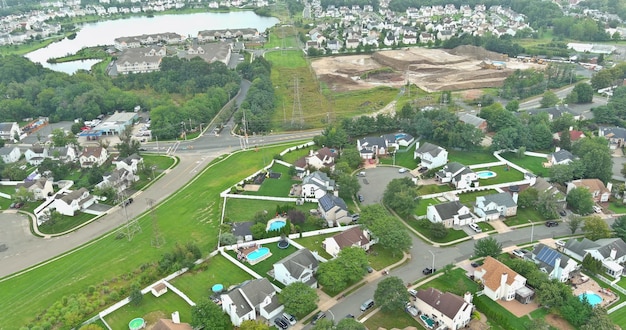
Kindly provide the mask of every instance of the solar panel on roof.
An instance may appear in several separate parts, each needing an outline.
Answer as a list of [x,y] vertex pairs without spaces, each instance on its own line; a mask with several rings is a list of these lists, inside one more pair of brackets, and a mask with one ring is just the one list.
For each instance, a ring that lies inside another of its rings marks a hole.
[[319,199],[319,203],[321,204],[323,209],[327,211],[328,210],[330,210],[333,206],[334,204],[332,200],[328,195],[324,195],[323,197]]
[[561,258],[561,254],[558,252],[547,247],[544,247],[539,253],[536,258],[543,262],[550,265],[554,265],[554,263],[557,258]]

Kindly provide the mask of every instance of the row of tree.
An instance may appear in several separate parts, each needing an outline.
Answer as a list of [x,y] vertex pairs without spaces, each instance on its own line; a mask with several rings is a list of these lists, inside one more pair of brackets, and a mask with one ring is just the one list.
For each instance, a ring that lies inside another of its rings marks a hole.
[[480,144],[484,136],[483,132],[475,126],[462,122],[454,113],[445,109],[439,109],[430,111],[415,111],[412,117],[408,120],[402,122],[402,127],[404,131],[415,136],[420,136],[424,139],[430,141],[436,141],[440,145],[449,148],[454,148],[468,150],[476,149]]
[[247,128],[247,132],[267,132],[271,131],[272,116],[275,110],[275,91],[270,77],[271,69],[270,63],[261,57],[256,57],[254,61],[250,64],[238,65],[238,69],[246,79],[250,79],[252,82],[245,99],[240,107],[241,111],[236,114],[237,123],[242,120],[245,112],[245,124],[242,129]]

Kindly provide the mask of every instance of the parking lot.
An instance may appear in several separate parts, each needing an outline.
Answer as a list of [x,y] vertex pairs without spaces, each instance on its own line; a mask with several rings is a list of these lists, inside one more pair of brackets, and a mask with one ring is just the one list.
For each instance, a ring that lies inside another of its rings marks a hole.
[[74,123],[70,121],[64,121],[62,122],[54,123],[50,123],[37,131],[37,132],[30,134],[19,142],[21,144],[33,144],[38,142],[43,143],[49,140],[49,135],[51,135],[54,129],[63,129],[67,131],[71,131],[71,127]]
[[362,171],[366,175],[358,177],[361,188],[358,193],[363,196],[363,200],[361,204],[368,205],[376,204],[381,202],[384,194],[385,189],[390,181],[397,178],[412,177],[408,172],[403,173],[399,173],[400,167],[394,167],[384,166],[370,169],[366,169]]

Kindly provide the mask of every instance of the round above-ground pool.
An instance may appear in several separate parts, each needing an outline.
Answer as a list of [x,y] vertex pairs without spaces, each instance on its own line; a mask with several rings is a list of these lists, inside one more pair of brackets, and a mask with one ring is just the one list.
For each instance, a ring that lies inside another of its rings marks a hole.
[[587,293],[583,293],[578,296],[581,301],[586,297],[588,303],[592,306],[594,306],[599,304],[604,300],[599,295],[593,292],[589,291],[585,292]]
[[270,248],[262,247],[251,252],[247,255],[247,259],[249,262],[253,262],[261,258],[262,258],[270,252],[269,249]]
[[277,243],[278,248],[283,249],[285,249],[289,247],[290,245],[290,243],[286,240],[282,240]]
[[483,171],[476,172],[476,173],[479,179],[487,179],[492,178],[497,176],[497,174],[495,172],[487,170]]
[[136,330],[145,328],[145,320],[142,318],[136,318],[132,320],[131,320],[128,325],[130,330]]
[[286,225],[286,220],[283,218],[276,218],[278,219],[273,219],[268,221],[266,229],[266,231],[271,231],[278,230],[282,228]]
[[223,285],[221,284],[216,284],[212,286],[212,290],[213,292],[218,293],[222,291],[223,289]]

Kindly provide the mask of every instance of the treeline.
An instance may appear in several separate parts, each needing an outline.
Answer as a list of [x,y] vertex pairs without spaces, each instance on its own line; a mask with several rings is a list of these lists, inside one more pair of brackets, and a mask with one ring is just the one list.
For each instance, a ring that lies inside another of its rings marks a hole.
[[606,41],[610,40],[612,36],[607,33],[603,22],[597,21],[590,18],[583,18],[583,19],[570,16],[565,16],[563,17],[553,19],[552,23],[554,36],[558,36],[571,39],[583,41]]
[[626,126],[626,86],[622,86],[615,89],[607,105],[600,106],[592,109],[594,116],[594,121],[599,124],[604,124],[622,126],[620,127]]
[[612,86],[622,85],[622,80],[626,78],[626,63],[620,63],[610,68],[605,68],[593,75],[590,81],[593,88],[596,90]]
[[584,0],[577,5],[580,7],[586,7],[590,9],[594,9],[618,15],[622,20],[626,20],[626,2],[617,0]]
[[270,77],[271,69],[271,64],[262,57],[257,57],[252,63],[240,64],[237,68],[244,78],[253,81],[251,85],[244,101],[241,105],[241,111],[237,113],[236,118],[237,122],[241,122],[243,115],[245,111],[247,133],[253,132],[257,133],[264,132],[269,132],[271,129],[271,121],[275,108],[275,91]]
[[576,81],[575,72],[575,66],[571,64],[554,63],[550,63],[546,69],[542,71],[531,69],[514,71],[510,76],[506,78],[500,93],[500,96],[507,99],[525,98],[541,94],[548,89],[558,88]]
[[428,141],[437,141],[437,144],[443,147],[470,150],[479,147],[484,135],[482,131],[474,126],[460,121],[456,114],[444,109],[439,110],[425,111],[416,111],[408,122],[403,123],[403,130],[408,133],[414,136],[419,136]]
[[481,46],[490,51],[506,54],[510,57],[515,57],[525,51],[523,47],[513,41],[513,36],[505,35],[499,38],[492,35],[486,35],[482,37],[478,36],[473,36],[469,34],[464,34],[460,36],[455,36],[443,42],[442,47],[446,49],[452,49],[462,45],[468,45]]

